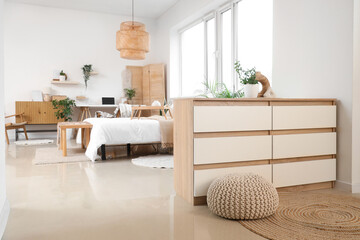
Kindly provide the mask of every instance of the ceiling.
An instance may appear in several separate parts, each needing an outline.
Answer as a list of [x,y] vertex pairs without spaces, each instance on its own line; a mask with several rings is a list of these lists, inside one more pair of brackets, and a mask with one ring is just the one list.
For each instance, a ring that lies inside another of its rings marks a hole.
[[[131,0],[6,0],[9,2],[13,2],[29,4],[61,8],[92,11],[131,16]],[[135,17],[152,18],[157,18],[163,14],[167,10],[179,0],[134,0],[135,8]]]

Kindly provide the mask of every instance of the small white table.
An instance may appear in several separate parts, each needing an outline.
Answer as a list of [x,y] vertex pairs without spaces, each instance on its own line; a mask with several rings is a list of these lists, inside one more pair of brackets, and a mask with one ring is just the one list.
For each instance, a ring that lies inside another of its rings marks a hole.
[[80,108],[80,113],[78,119],[78,121],[82,121],[87,118],[91,118],[92,117],[91,115],[90,108],[115,108],[119,106],[117,105],[100,105],[102,104],[96,105],[87,105],[84,104],[80,105],[75,106],[79,108]]

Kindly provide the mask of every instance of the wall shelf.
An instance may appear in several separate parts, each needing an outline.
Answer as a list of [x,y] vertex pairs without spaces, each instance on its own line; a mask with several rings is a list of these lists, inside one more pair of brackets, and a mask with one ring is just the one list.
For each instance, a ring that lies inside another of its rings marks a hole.
[[60,85],[76,85],[80,84],[79,82],[71,81],[51,81],[51,84]]

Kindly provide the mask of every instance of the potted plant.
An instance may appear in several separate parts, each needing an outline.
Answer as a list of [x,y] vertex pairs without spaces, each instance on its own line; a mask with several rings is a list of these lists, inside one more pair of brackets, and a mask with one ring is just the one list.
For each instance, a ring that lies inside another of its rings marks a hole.
[[132,88],[126,88],[124,89],[125,93],[126,98],[127,97],[129,105],[130,104],[132,103],[132,98],[135,97],[136,93],[136,90]]
[[259,90],[259,87],[258,82],[256,79],[256,69],[255,67],[246,70],[242,68],[239,61],[236,61],[234,67],[236,71],[238,74],[240,81],[240,83],[244,85],[244,89],[245,97],[248,98],[256,98],[258,94]]
[[63,71],[64,70],[61,70],[59,78],[60,81],[65,81],[67,78],[66,72],[65,74]]
[[89,78],[90,80],[91,72],[93,72],[92,65],[90,64],[86,65],[85,65],[82,67],[83,75],[84,80],[86,89],[87,89]]
[[205,86],[205,91],[203,94],[199,95],[200,97],[211,98],[242,98],[244,95],[244,93],[240,90],[234,92],[228,89],[224,83],[221,83],[217,81],[213,82],[215,83],[207,82],[203,82],[204,88]]
[[76,105],[74,100],[67,98],[66,99],[60,100],[54,100],[52,101],[53,109],[57,110],[55,113],[56,118],[58,119],[62,119],[66,122],[68,121],[72,121],[73,107],[77,106]]

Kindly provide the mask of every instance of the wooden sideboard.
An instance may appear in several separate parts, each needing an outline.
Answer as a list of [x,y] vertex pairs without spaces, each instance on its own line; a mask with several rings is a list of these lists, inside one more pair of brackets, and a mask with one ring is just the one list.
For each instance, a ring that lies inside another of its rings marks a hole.
[[[58,120],[55,115],[55,111],[51,102],[44,102],[22,101],[17,101],[16,104],[16,114],[24,113],[24,120],[28,122],[27,123],[31,125],[40,124],[58,124],[56,123],[61,122],[64,120]],[[16,120],[17,124],[20,120],[20,118]]]
[[205,204],[208,187],[214,179],[226,174],[251,172],[261,175],[274,184],[278,189],[289,188],[313,189],[326,188],[331,188],[336,178],[336,99],[268,99],[264,98],[248,99],[207,99],[195,98],[193,99],[174,99],[174,181],[176,193],[194,205]]

